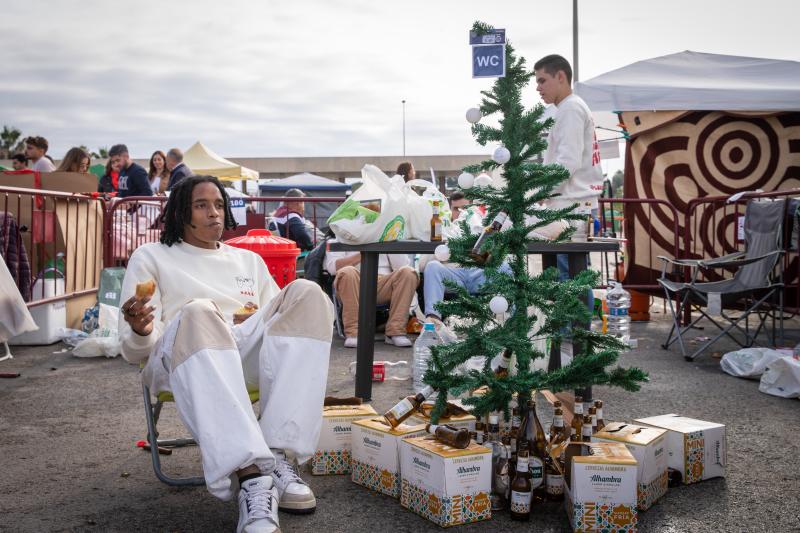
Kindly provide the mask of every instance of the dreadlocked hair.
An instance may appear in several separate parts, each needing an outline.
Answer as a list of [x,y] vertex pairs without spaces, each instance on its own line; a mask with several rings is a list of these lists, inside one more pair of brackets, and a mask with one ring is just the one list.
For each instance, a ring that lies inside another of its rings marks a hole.
[[185,178],[172,188],[163,213],[160,219],[164,226],[159,241],[167,246],[184,241],[184,226],[190,223],[192,218],[192,192],[195,186],[201,183],[213,183],[219,190],[224,202],[224,229],[228,230],[237,228],[231,209],[229,197],[224,187],[216,177],[207,175],[193,175]]

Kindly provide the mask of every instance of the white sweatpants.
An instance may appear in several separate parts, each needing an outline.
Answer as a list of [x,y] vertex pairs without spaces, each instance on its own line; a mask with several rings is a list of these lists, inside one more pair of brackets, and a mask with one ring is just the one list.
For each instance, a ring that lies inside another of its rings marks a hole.
[[[326,387],[333,319],[333,304],[314,282],[298,280],[286,286],[267,307],[260,309],[243,323],[232,327],[226,323],[215,304],[210,300],[193,300],[170,322],[152,352],[144,369],[142,378],[153,393],[167,390],[173,392],[179,417],[197,441],[201,451],[204,475],[208,489],[214,496],[224,500],[232,498],[238,489],[237,470],[256,464],[263,473],[270,473],[275,463],[270,448],[282,449],[303,464],[313,455],[320,433],[323,403]],[[257,421],[248,396],[248,389],[260,391],[260,416]]]

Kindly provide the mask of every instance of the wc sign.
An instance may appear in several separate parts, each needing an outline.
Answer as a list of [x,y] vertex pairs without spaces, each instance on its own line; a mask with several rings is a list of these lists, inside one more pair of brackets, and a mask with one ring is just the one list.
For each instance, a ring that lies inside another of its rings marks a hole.
[[472,78],[505,77],[505,29],[495,29],[490,32],[485,34],[479,35],[474,31],[470,31],[470,44],[472,48]]

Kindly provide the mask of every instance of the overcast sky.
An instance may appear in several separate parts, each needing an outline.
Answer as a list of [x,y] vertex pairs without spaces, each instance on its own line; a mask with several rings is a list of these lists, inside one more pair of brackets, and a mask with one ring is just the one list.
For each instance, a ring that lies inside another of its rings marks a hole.
[[[491,81],[471,79],[468,29],[476,18],[507,30],[507,36],[531,65],[541,56],[557,52],[572,60],[571,2],[433,0],[396,2],[372,1],[172,0],[166,1],[30,0],[4,3],[0,20],[0,122],[49,139],[52,157],[59,159],[70,146],[84,144],[93,149],[124,141],[135,157],[147,157],[154,149],[187,148],[198,139],[223,156],[292,156],[399,155],[402,151],[402,99],[406,100],[406,150],[409,155],[485,153],[473,140],[464,117],[465,110],[479,102],[479,91],[490,87]],[[580,1],[580,79],[585,80],[636,61],[689,49],[704,52],[800,60],[796,34],[800,3],[794,0],[673,0],[660,2],[637,0]],[[525,102],[534,105],[539,97],[531,86]]]

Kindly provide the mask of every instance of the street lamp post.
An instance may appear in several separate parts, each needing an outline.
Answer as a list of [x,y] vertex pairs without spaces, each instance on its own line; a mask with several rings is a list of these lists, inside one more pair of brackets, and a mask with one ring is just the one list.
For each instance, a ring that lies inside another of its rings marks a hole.
[[575,82],[579,81],[578,72],[578,0],[573,0],[573,63],[572,67],[573,71],[573,81]]
[[406,138],[405,115],[405,107],[406,101],[404,98],[402,101],[402,138],[403,154],[403,158],[406,154]]

